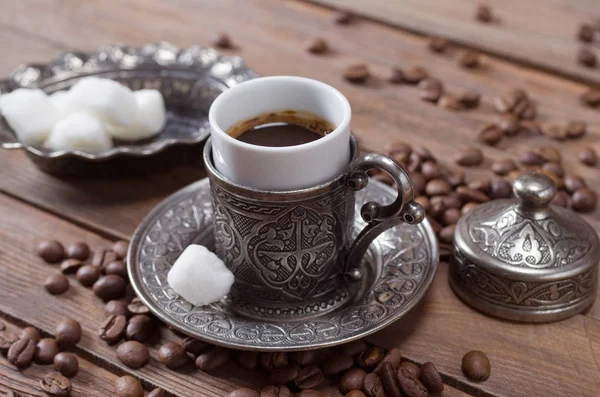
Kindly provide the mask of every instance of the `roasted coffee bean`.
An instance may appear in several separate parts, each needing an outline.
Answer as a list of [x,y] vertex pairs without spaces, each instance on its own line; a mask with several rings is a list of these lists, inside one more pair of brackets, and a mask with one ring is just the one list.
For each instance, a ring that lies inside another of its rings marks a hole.
[[564,177],[564,186],[566,191],[571,194],[580,189],[580,188],[587,187],[587,185],[583,178],[577,175],[568,175]]
[[400,367],[397,373],[397,378],[398,384],[405,396],[410,397],[428,397],[428,392],[426,388],[417,377],[414,376],[411,371],[405,369],[405,368]]
[[518,170],[516,170],[509,173],[509,174],[505,176],[505,180],[512,186],[516,180],[522,173],[524,171]]
[[0,353],[4,355],[6,355],[8,351],[12,344],[13,344],[18,340],[21,338],[16,334],[7,330],[3,330],[1,331],[0,332]]
[[126,328],[125,335],[128,340],[135,340],[142,343],[148,340],[152,335],[154,331],[154,325],[152,322],[152,318],[147,315],[136,315],[131,318],[128,323]]
[[521,131],[524,131],[529,134],[534,135],[540,135],[543,133],[541,128],[537,122],[529,120],[524,120],[520,121],[520,127]]
[[295,380],[298,375],[299,371],[299,367],[296,365],[290,365],[290,366],[279,368],[274,369],[270,374],[270,383],[278,385],[286,384]]
[[475,19],[481,22],[485,23],[489,23],[493,21],[493,17],[492,10],[490,6],[486,4],[478,4],[476,8],[475,15]]
[[111,262],[104,267],[104,271],[106,275],[110,275],[113,274],[121,277],[125,279],[128,277],[127,267],[126,266],[124,262],[118,260],[116,261]]
[[89,265],[84,265],[77,270],[76,275],[77,280],[85,287],[90,287],[99,279],[100,275],[100,268],[95,266]]
[[393,67],[390,71],[387,78],[387,81],[393,84],[398,84],[404,82],[405,82],[404,75],[404,73],[402,69],[397,67]]
[[127,316],[129,313],[127,306],[129,306],[124,302],[116,300],[110,300],[105,306],[105,313],[107,316],[116,315],[114,316],[122,315]]
[[[461,210],[461,214],[464,215],[470,212],[474,209],[479,205],[479,203],[471,202],[469,202],[464,205]],[[440,232],[441,234],[441,231]]]
[[259,361],[260,353],[253,351],[241,351],[238,357],[238,362],[240,365],[242,367],[249,370],[253,370],[257,369],[259,365]]
[[149,352],[147,347],[141,343],[136,341],[128,341],[121,344],[117,349],[116,353],[119,360],[128,367],[135,369],[138,369],[146,365],[149,361],[150,357]]
[[372,346],[359,355],[357,361],[358,366],[366,370],[371,370],[375,368],[383,358],[386,352],[381,348],[374,346]]
[[463,91],[458,94],[457,98],[459,102],[463,108],[470,109],[474,108],[478,106],[480,102],[480,94],[475,91]]
[[578,153],[578,158],[581,163],[585,165],[590,166],[592,167],[596,165],[598,161],[598,157],[594,149],[592,148],[586,148]]
[[318,356],[316,350],[309,350],[307,351],[303,351],[295,352],[293,357],[293,361],[297,364],[303,367],[306,366],[313,365],[317,364],[318,360]]
[[363,389],[367,397],[387,397],[380,377],[377,373],[372,372],[365,376],[363,387]]
[[224,49],[229,49],[233,48],[233,42],[231,38],[227,33],[221,32],[214,37],[213,41],[213,45],[219,48]]
[[[440,230],[441,231],[437,234],[441,242],[449,244],[453,243],[455,230],[456,225],[454,224],[449,224],[451,225],[447,226]],[[461,212],[461,214],[465,214],[464,209]],[[475,205],[477,205],[476,202]]]
[[600,105],[600,89],[596,89],[590,88],[592,89],[589,89],[580,96],[580,101],[584,104],[590,107],[596,107]]
[[594,52],[587,48],[582,48],[578,51],[577,56],[577,61],[582,65],[588,67],[595,67],[597,63],[597,58]]
[[69,282],[67,278],[62,274],[58,273],[50,276],[46,279],[44,283],[44,287],[49,294],[55,295],[59,295],[65,292],[69,289]]
[[512,188],[511,184],[507,181],[503,179],[497,178],[492,181],[490,188],[490,197],[494,199],[509,198],[512,196]]
[[572,139],[576,139],[580,138],[586,134],[587,130],[587,124],[583,121],[572,121],[567,124],[566,129],[566,133],[568,138]]
[[158,354],[158,358],[160,362],[170,369],[176,370],[184,366],[189,362],[189,358],[184,349],[181,345],[173,342],[167,342],[159,348]]
[[456,192],[460,198],[464,202],[476,202],[481,203],[489,201],[491,199],[487,195],[482,192],[478,190],[471,189],[467,187],[463,186],[459,186],[456,190]]
[[584,23],[585,24],[581,24],[579,28],[577,33],[577,37],[580,41],[585,42],[589,42],[593,41],[595,30],[590,24]]
[[400,349],[396,348],[392,348],[387,352],[383,358],[378,364],[374,370],[374,371],[379,373],[383,366],[387,363],[391,364],[395,370],[398,366],[402,357],[402,353]]
[[430,207],[430,201],[428,197],[424,196],[418,196],[416,197],[415,197],[414,201],[421,205],[425,210],[428,214],[429,213]]
[[316,54],[322,54],[328,51],[328,46],[327,42],[324,38],[320,37],[314,37],[307,42],[305,46],[306,50],[311,53]]
[[63,245],[59,242],[55,240],[45,240],[40,243],[37,248],[37,253],[42,259],[48,263],[58,263],[63,259],[65,255],[65,251]]
[[345,371],[353,365],[353,361],[352,358],[342,354],[336,356],[331,358],[324,363],[323,368],[323,373],[327,376],[335,376]]
[[520,128],[520,123],[518,118],[514,115],[510,113],[506,113],[499,116],[497,122],[498,127],[502,130],[505,135],[509,136],[517,134]]
[[342,394],[346,394],[352,390],[359,390],[363,388],[364,380],[367,375],[366,371],[360,368],[350,368],[344,373],[339,382],[339,389]]
[[80,261],[82,260],[74,259],[66,259],[61,263],[60,268],[61,272],[64,274],[73,274],[77,272],[77,270],[84,264]]
[[359,339],[354,341],[347,343],[341,346],[341,353],[345,355],[350,357],[354,357],[363,352],[367,350],[368,346],[362,339]]
[[186,337],[182,343],[185,351],[196,356],[205,352],[209,350],[213,346],[205,342],[191,337]]
[[413,191],[417,194],[423,193],[425,189],[426,181],[422,174],[421,174],[417,172],[413,172],[412,174],[411,172],[411,180],[413,188]]
[[442,173],[439,166],[436,162],[429,160],[430,161],[426,161],[421,164],[421,172],[425,178],[428,181],[435,178],[439,178],[442,177]]
[[497,144],[497,143],[501,141],[504,135],[503,131],[495,124],[491,124],[483,128],[478,135],[478,139],[484,143],[493,146]]
[[12,344],[8,350],[7,357],[8,361],[15,366],[20,369],[28,367],[32,363],[35,353],[36,346],[34,341],[29,336],[25,335]]
[[509,158],[504,158],[506,159],[501,159],[494,162],[491,167],[492,171],[497,174],[502,176],[506,175],[510,172],[518,169],[517,165],[513,160]]
[[26,336],[28,336],[37,344],[41,339],[41,337],[39,331],[34,327],[29,326],[29,327],[24,328],[20,331],[19,336],[19,338]]
[[37,343],[35,347],[34,359],[35,363],[42,365],[48,365],[53,363],[55,356],[60,352],[60,348],[55,338],[44,338]]
[[489,378],[491,371],[491,364],[489,359],[486,354],[480,351],[471,351],[463,356],[462,361],[462,368],[463,372],[469,379],[479,381],[483,381]]
[[568,194],[563,191],[558,191],[555,196],[551,203],[551,204],[559,206],[565,208],[569,207],[570,203],[570,199],[568,195]]
[[564,168],[558,163],[550,162],[546,163],[542,165],[542,170],[553,173],[555,175],[560,178],[564,177]]
[[445,179],[454,187],[461,185],[465,183],[465,172],[462,168],[453,167],[447,168],[441,169]]
[[407,167],[410,173],[415,173],[420,170],[421,165],[424,160],[421,157],[421,156],[414,152],[413,152],[409,155],[408,160]]
[[521,164],[529,166],[540,165],[544,164],[547,161],[537,153],[536,153],[532,151],[526,151],[522,153],[521,153],[519,157],[519,160]]
[[360,390],[351,390],[353,391],[348,392],[344,397],[368,397]]
[[100,278],[94,283],[92,288],[96,296],[105,301],[113,300],[122,298],[125,294],[127,283],[122,277],[112,274],[111,275],[107,275]]
[[295,385],[300,389],[311,389],[317,387],[325,380],[325,376],[319,367],[315,365],[310,365],[299,370],[299,371],[294,381]]
[[355,63],[357,64],[352,64],[346,67],[343,73],[343,78],[352,83],[363,83],[369,78],[370,74],[368,67],[365,63]]
[[426,101],[437,102],[444,93],[444,89],[442,83],[437,79],[430,77],[420,81],[418,85],[421,90],[420,94],[420,98]]
[[61,352],[56,354],[53,360],[53,364],[55,369],[60,372],[64,376],[70,378],[75,376],[79,370],[79,366],[78,361],[75,355],[71,353],[65,352]]
[[218,346],[213,349],[207,352],[202,354],[197,357],[195,363],[197,368],[203,371],[208,372],[213,371],[222,367],[229,362],[231,354],[230,350]]
[[560,141],[566,140],[568,137],[568,133],[567,129],[562,127],[555,124],[549,124],[551,125],[547,125],[542,128],[542,133],[552,139]]
[[148,308],[144,305],[138,297],[135,297],[127,307],[128,312],[132,315],[144,314],[148,314],[150,312]]
[[450,94],[445,94],[440,97],[438,101],[438,106],[445,109],[452,110],[460,110],[463,108],[462,105],[457,96]]
[[350,23],[353,19],[353,14],[347,11],[342,10],[335,12],[334,18],[334,22],[337,24],[345,25]]
[[586,187],[582,187],[577,190],[573,193],[571,205],[572,209],[579,212],[584,212],[584,213],[593,211],[596,207],[597,199],[597,194],[592,190]]
[[99,335],[101,339],[105,340],[109,344],[113,344],[119,341],[122,337],[125,332],[127,325],[127,318],[123,315],[111,315],[106,318],[100,327],[99,331]]
[[287,386],[281,385],[271,385],[264,387],[260,392],[260,397],[290,397],[293,395],[292,394]]
[[384,390],[385,390],[387,397],[400,397],[401,395],[400,389],[397,380],[396,371],[391,363],[385,363],[379,372]]
[[305,389],[307,390],[302,390],[294,395],[296,396],[294,397],[326,397],[326,395],[322,392],[317,390],[311,389]]
[[406,360],[402,360],[400,364],[397,373],[401,369],[407,373],[411,374],[413,377],[418,378],[420,374],[420,367],[416,364],[412,362]]
[[439,179],[434,179],[428,182],[425,187],[425,191],[427,195],[432,196],[445,195],[449,194],[452,190],[452,186],[444,179],[438,178]]
[[[427,70],[420,66],[413,66],[403,71],[403,81],[408,84],[417,84],[421,81],[428,77],[428,73]],[[598,103],[600,104],[600,98]]]
[[428,391],[433,394],[442,392],[444,388],[443,380],[440,374],[435,366],[432,362],[425,362],[421,367],[419,378]]
[[[71,395],[72,385],[69,379],[62,375],[55,373],[48,373],[40,382],[40,387],[42,391],[51,397],[67,397]],[[118,395],[118,393],[116,397],[132,397],[128,395]]]
[[471,146],[467,146],[459,150],[459,151],[455,159],[456,163],[463,166],[475,166],[480,165],[483,161],[483,155],[482,151],[477,148]]
[[77,344],[81,340],[82,332],[81,325],[77,321],[70,319],[65,319],[60,321],[56,328],[56,340],[58,344],[61,348],[65,348],[73,346]]
[[140,382],[136,379],[130,376],[122,376],[115,381],[115,397],[144,397],[144,391],[142,386]]
[[431,51],[439,53],[444,52],[448,47],[449,43],[446,39],[438,37],[431,37],[428,42],[428,47]]
[[103,265],[105,256],[107,251],[103,249],[99,249],[101,250],[94,251],[90,263],[91,265],[96,267],[100,267]]
[[261,366],[266,370],[270,371],[274,368],[280,368],[288,365],[289,361],[288,360],[288,354],[285,352],[270,352],[268,353],[263,353],[260,357]]
[[458,58],[458,62],[459,66],[466,68],[474,68],[480,65],[480,56],[477,52],[470,50],[465,50],[460,54]]
[[437,235],[442,228],[442,227],[433,217],[429,216],[427,216],[427,219],[431,226],[435,234],[436,233]]
[[260,397],[260,393],[257,391],[247,388],[240,388],[231,392],[228,396],[229,397]]
[[77,242],[68,246],[66,250],[66,255],[68,258],[75,259],[80,261],[84,261],[88,259],[90,255],[90,249],[87,243],[83,242]]
[[[440,219],[442,225],[446,226],[453,225],[457,223],[461,215],[460,210],[455,208],[449,208],[445,210]],[[478,192],[478,193],[483,194],[483,193]]]

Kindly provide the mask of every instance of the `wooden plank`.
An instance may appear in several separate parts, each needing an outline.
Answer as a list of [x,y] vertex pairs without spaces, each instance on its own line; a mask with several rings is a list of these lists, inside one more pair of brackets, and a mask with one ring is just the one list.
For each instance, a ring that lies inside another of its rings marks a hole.
[[[600,83],[600,71],[596,68],[588,68],[577,63],[576,54],[583,45],[576,37],[579,27],[583,23],[592,23],[600,13],[600,3],[594,0],[556,0],[552,1],[538,0],[521,1],[517,0],[506,0],[499,2],[482,2],[474,0],[412,0],[400,2],[389,0],[308,0],[331,7],[351,10],[357,14],[366,16],[420,34],[444,37],[456,42],[494,54],[578,79]],[[494,15],[498,18],[497,22],[485,24],[474,19],[476,6],[480,3],[487,3],[491,5]],[[587,46],[597,53],[598,47],[597,42]]]
[[[118,375],[96,365],[76,354],[79,365],[79,371],[75,377],[71,378],[73,397],[104,397],[114,394],[114,383]],[[52,366],[43,366],[35,364],[21,371],[17,371],[4,357],[0,357],[0,394],[4,395],[11,390],[16,391],[24,395],[39,396],[47,396],[40,388],[39,383],[46,374],[55,372]],[[18,334],[21,328],[1,317],[0,320],[5,325],[7,330]]]

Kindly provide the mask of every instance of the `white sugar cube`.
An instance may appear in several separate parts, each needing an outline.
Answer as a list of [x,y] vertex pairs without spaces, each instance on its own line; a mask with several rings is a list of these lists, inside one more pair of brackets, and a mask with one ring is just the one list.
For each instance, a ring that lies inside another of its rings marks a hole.
[[202,245],[191,245],[186,248],[173,265],[167,276],[167,280],[171,288],[189,302],[195,305],[200,306],[210,304],[218,301],[228,294],[231,287],[234,281],[234,276],[220,259],[212,252]]
[[78,81],[69,91],[69,99],[84,109],[98,117],[106,123],[117,126],[126,127],[132,126],[135,121],[137,109],[136,101],[132,91],[127,87],[113,80],[94,77],[86,77]]
[[55,150],[79,150],[91,153],[98,153],[110,149],[113,145],[111,138],[105,130],[101,121],[93,115],[87,112],[77,112],[58,122],[52,130],[48,139],[44,145],[50,149]]
[[61,120],[72,114],[82,110],[82,107],[76,103],[71,99],[68,91],[58,91],[50,95],[50,99],[57,111],[58,118],[57,121]]
[[129,127],[107,126],[110,135],[114,138],[130,141],[145,139],[153,136],[159,133],[164,127],[166,123],[166,111],[164,101],[162,95],[159,90],[145,89],[134,92],[137,108],[136,119],[133,125]]
[[29,89],[21,88],[0,96],[0,111],[7,122],[14,131],[20,141],[31,145],[40,144],[46,139],[57,119],[57,111],[48,96],[41,89]]

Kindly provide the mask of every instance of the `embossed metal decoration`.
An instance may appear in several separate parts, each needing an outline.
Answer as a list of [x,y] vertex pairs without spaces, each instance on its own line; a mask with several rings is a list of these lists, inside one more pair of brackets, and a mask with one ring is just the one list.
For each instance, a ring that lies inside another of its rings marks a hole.
[[556,193],[554,182],[545,175],[536,173],[525,173],[514,182],[515,200],[499,200],[482,204],[458,222],[455,237],[455,250],[450,273],[450,284],[457,295],[474,307],[493,315],[517,321],[535,322],[554,321],[569,317],[589,307],[595,299],[598,279],[598,261],[600,257],[600,245],[596,231],[581,218],[568,209],[549,205]]
[[[203,244],[214,250],[213,218],[215,214],[211,200],[211,190],[207,178],[183,189],[166,199],[151,212],[138,228],[132,238],[128,259],[129,274],[136,293],[158,318],[184,333],[218,345],[246,350],[302,350],[335,345],[365,336],[382,328],[406,314],[423,296],[433,279],[437,266],[438,251],[434,233],[426,220],[416,226],[402,223],[381,233],[369,246],[360,267],[363,278],[349,291],[353,299],[344,306],[322,315],[315,314],[319,308],[307,306],[303,309],[310,315],[301,320],[272,322],[240,316],[229,298],[207,306],[196,307],[179,297],[167,284],[167,274],[172,264],[188,244]],[[397,192],[376,181],[370,181],[367,187],[356,193],[356,205],[359,210],[362,203],[372,201],[390,203],[394,201]],[[367,224],[357,216],[352,223],[352,236],[356,237]],[[328,244],[327,225],[324,225],[324,247]],[[298,217],[312,216],[307,213],[296,213]],[[272,250],[263,246],[265,253]]]
[[80,77],[93,76],[113,79],[135,90],[149,88],[161,90],[167,109],[167,123],[163,131],[155,137],[137,142],[115,141],[115,147],[103,153],[93,154],[80,151],[51,151],[42,147],[28,145],[18,141],[14,133],[0,115],[0,145],[6,149],[25,149],[32,160],[43,171],[59,175],[73,176],[110,175],[128,173],[142,173],[200,159],[202,146],[210,133],[207,117],[209,107],[217,96],[228,87],[258,76],[247,67],[240,57],[232,56],[222,56],[214,49],[196,46],[183,49],[177,48],[165,42],[135,47],[112,45],[91,53],[71,52],[61,54],[48,64],[31,64],[19,66],[8,79],[0,80],[0,94],[19,88],[40,88],[49,93],[70,88]]

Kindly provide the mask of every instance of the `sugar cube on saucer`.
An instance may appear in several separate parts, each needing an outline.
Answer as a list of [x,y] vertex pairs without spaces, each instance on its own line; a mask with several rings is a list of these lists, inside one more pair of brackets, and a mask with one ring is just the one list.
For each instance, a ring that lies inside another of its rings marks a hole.
[[20,141],[31,145],[40,144],[46,139],[57,119],[57,110],[46,93],[39,89],[27,89],[21,88],[0,96],[0,111],[9,125],[14,131]]
[[167,280],[171,288],[189,302],[195,305],[200,306],[210,304],[218,301],[228,294],[231,287],[234,281],[234,276],[221,260],[212,252],[202,245],[191,245],[186,248],[173,265],[167,276]]
[[50,95],[50,99],[52,103],[55,107],[57,111],[58,119],[57,121],[61,120],[72,114],[82,110],[82,107],[76,103],[72,101],[67,91],[57,91]]
[[100,120],[92,114],[83,111],[75,113],[56,123],[48,139],[44,144],[47,148],[54,150],[79,150],[91,153],[97,153],[105,151],[111,148],[113,144],[111,139]]
[[129,127],[121,127],[109,125],[107,129],[112,137],[123,140],[132,141],[149,138],[159,133],[164,127],[166,123],[166,113],[165,106],[162,94],[158,90],[146,89],[133,92],[136,101],[137,109],[136,118],[134,124]]
[[136,100],[132,91],[127,87],[113,80],[94,77],[86,77],[78,81],[69,91],[69,99],[76,103],[86,110],[98,117],[103,121],[112,125],[123,127],[128,127],[133,125],[135,121],[137,108]]

